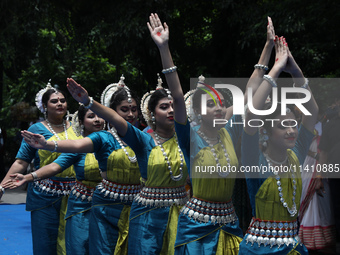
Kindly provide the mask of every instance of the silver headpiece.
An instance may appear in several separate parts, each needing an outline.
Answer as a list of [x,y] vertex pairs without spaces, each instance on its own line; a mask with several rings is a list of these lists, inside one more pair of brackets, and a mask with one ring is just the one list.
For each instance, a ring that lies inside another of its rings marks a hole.
[[[156,89],[145,93],[143,96],[141,100],[141,111],[144,118],[148,125],[152,127],[153,125],[151,119],[152,118],[150,110],[148,108],[149,101],[151,97],[154,92],[160,89],[164,89],[167,92],[169,100],[170,99],[172,99],[170,90],[163,88],[162,84],[163,82],[158,72],[157,74],[158,78],[157,81],[158,81]],[[153,129],[155,128],[154,126]]]
[[199,87],[204,87],[203,82],[204,84],[205,78],[202,74],[198,77],[197,88],[193,89],[189,91],[184,95],[185,104],[186,106],[186,110],[189,122],[194,122],[198,123],[199,121],[197,118],[196,114],[194,113],[193,106],[193,96]]
[[38,109],[43,113],[45,112],[45,110],[43,106],[42,99],[43,96],[45,92],[49,90],[50,89],[54,89],[55,93],[57,93],[57,90],[51,86],[51,78],[47,84],[47,86],[39,91],[36,95],[35,99],[35,103]]
[[130,89],[126,86],[124,81],[125,79],[126,78],[122,75],[118,83],[109,84],[104,90],[102,93],[101,98],[101,104],[105,106],[110,107],[110,103],[112,95],[119,89],[125,89],[127,93],[128,97],[128,99],[127,99],[129,103],[132,103],[132,98],[130,93]]

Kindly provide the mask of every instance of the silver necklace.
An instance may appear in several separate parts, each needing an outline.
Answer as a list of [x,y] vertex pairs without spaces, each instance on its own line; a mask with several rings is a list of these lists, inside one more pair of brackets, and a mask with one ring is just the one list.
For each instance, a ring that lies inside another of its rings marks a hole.
[[180,166],[179,171],[180,169],[180,174],[176,176],[173,176],[173,174],[170,161],[167,155],[161,142],[160,143],[160,139],[168,141],[171,138],[163,138],[159,136],[155,131],[154,133],[157,145],[156,143],[156,145],[160,147],[164,157],[167,163],[169,171],[170,171],[170,176],[173,181],[178,181],[182,179],[183,175],[183,167],[184,163],[183,156],[182,152],[178,143],[177,136],[178,135],[174,134],[176,143],[178,148],[178,150],[180,157]]
[[132,156],[133,157],[129,156],[129,154],[122,141],[118,135],[114,130],[115,129],[111,128],[111,133],[118,142],[121,147],[127,156],[130,162],[132,163],[136,163],[137,161],[136,155]]
[[273,163],[277,165],[281,165],[286,164],[286,163],[288,159],[288,155],[286,155],[286,157],[282,162],[276,161],[269,157],[269,155],[264,153],[264,154],[266,158],[268,163],[268,160]]
[[[57,133],[56,133],[52,127],[52,126],[48,119],[46,118],[47,125],[52,133],[55,135],[58,140],[61,140]],[[67,132],[65,120],[62,121],[64,122],[60,125],[64,127],[65,137],[66,135],[66,141],[68,138],[68,134]],[[53,125],[56,126],[58,125]]]
[[[197,130],[197,132],[209,146],[212,153],[215,159],[217,168],[218,167],[222,167],[220,163],[213,144],[210,141],[213,139],[208,139],[206,135],[201,130]],[[230,160],[229,155],[221,140],[219,135],[218,134],[217,140],[218,142],[221,146],[224,152],[224,155],[226,159],[227,163],[227,168],[230,169],[231,163],[230,165]],[[218,174],[222,177],[226,177],[229,175],[229,171],[223,172],[222,171],[218,171]]]
[[[290,169],[291,175],[293,179],[292,181],[293,183],[292,203],[293,204],[291,208],[289,208],[287,203],[284,198],[283,195],[281,184],[281,179],[278,171],[274,171],[276,182],[278,189],[280,200],[280,201],[282,204],[287,210],[291,217],[293,217],[297,214],[297,210],[295,201],[296,189],[297,189],[296,184],[295,174],[293,172],[290,167]],[[272,159],[266,154],[264,154],[266,158],[268,165],[268,167],[273,169],[273,167],[272,163],[276,164],[277,165],[281,165],[287,162],[288,156],[286,158],[283,162],[284,163],[280,164],[277,164],[281,162],[277,162]]]

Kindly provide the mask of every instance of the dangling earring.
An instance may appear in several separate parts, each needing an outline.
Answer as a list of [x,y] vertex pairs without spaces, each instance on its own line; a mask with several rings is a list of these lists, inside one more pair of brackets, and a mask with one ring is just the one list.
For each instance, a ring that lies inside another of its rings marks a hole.
[[197,114],[197,118],[199,121],[200,123],[202,119],[202,118],[201,114]]
[[151,120],[153,125],[155,125],[155,117],[152,111],[151,114]]
[[106,122],[104,120],[103,130],[107,129],[106,128]]
[[84,127],[83,123],[80,127],[81,131],[81,135],[84,136]]
[[43,112],[45,120],[47,119],[47,108],[44,108],[44,114]]
[[262,145],[266,147],[267,147],[267,142],[269,138],[267,134],[267,130],[265,129],[262,130],[263,137],[262,135],[263,143]]

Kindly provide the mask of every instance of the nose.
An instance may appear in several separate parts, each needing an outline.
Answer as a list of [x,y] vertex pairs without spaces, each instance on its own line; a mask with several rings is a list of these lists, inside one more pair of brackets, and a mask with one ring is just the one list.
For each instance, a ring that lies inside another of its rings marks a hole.
[[128,116],[134,116],[132,111],[131,108],[128,112]]
[[96,114],[94,120],[96,122],[100,122],[100,120],[98,116]]
[[222,108],[222,107],[219,101],[217,101],[216,108],[217,110],[221,110]]
[[173,107],[174,106],[170,105],[169,110],[170,113],[173,112]]
[[287,130],[287,135],[290,135],[294,133],[294,128],[292,127],[288,127]]

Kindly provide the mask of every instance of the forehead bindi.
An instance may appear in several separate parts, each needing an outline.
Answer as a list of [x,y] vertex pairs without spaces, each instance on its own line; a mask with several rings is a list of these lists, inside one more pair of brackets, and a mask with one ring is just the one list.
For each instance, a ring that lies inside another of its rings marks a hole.
[[172,98],[171,100],[167,98],[163,98],[159,100],[158,104],[159,106],[162,105],[168,105],[173,103]]
[[124,100],[117,106],[121,108],[124,107],[131,108],[133,107],[137,107],[137,104],[135,100],[133,98],[131,103],[128,102],[128,100]]
[[54,92],[52,95],[51,93],[50,100],[56,99],[59,100],[65,99],[66,98],[62,95],[64,94],[59,93],[55,94]]

